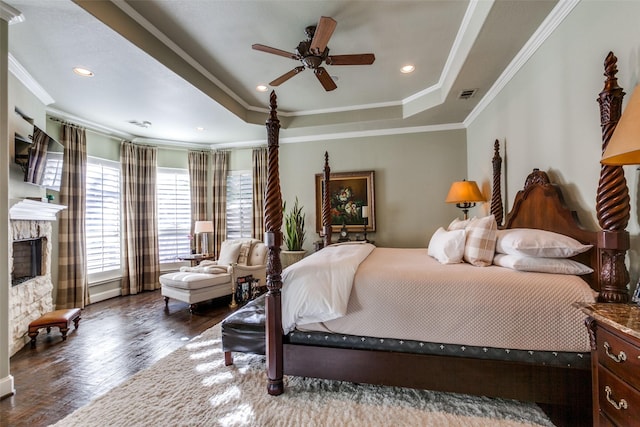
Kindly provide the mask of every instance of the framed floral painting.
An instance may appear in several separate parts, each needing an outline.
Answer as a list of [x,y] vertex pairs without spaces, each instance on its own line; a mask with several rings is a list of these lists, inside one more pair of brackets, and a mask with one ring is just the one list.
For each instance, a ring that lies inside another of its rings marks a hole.
[[[338,233],[343,225],[351,232],[362,232],[366,221],[367,232],[376,231],[374,189],[374,171],[364,171],[362,172],[330,173],[329,191],[331,208],[331,224],[333,232]],[[322,229],[322,204],[323,174],[316,174],[316,230],[319,234]]]

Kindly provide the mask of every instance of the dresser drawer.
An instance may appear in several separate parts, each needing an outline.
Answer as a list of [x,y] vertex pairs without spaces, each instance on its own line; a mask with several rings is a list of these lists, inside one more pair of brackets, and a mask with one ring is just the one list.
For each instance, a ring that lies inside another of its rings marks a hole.
[[597,353],[598,363],[605,366],[618,376],[624,378],[627,383],[640,390],[640,349],[636,346],[614,334],[605,328],[599,327],[597,331]]
[[640,418],[640,392],[631,387],[614,375],[606,368],[598,366],[598,375],[599,389],[598,391],[600,412],[602,412],[617,425],[622,426],[628,426],[635,425]]

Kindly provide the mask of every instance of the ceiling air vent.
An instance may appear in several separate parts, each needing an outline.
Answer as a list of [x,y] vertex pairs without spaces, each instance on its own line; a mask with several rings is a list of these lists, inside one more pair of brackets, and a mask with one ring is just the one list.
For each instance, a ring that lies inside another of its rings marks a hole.
[[131,120],[127,122],[142,128],[149,128],[152,124],[151,122],[147,121],[142,121],[142,122],[135,120]]
[[465,89],[460,92],[458,98],[461,99],[469,99],[473,97],[474,97],[475,93],[476,93],[477,89]]

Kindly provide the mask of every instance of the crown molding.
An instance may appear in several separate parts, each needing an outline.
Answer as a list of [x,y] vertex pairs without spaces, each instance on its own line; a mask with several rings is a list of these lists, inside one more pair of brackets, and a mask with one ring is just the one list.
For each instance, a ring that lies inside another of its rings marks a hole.
[[539,48],[564,20],[581,0],[560,0],[556,6],[503,72],[485,95],[465,119],[463,123],[465,127],[469,127],[480,114],[502,90],[520,70]]
[[47,108],[46,112],[50,119],[56,121],[63,122],[67,121],[73,124],[83,127],[87,130],[102,134],[111,137],[129,140],[136,138],[135,135],[130,134],[90,121],[71,114],[64,111],[53,108]]
[[4,20],[10,25],[22,22],[25,20],[24,15],[17,9],[1,1],[0,2],[0,19]]
[[30,91],[46,106],[54,103],[55,101],[48,93],[31,75],[18,61],[10,52],[8,55],[8,67],[10,72]]

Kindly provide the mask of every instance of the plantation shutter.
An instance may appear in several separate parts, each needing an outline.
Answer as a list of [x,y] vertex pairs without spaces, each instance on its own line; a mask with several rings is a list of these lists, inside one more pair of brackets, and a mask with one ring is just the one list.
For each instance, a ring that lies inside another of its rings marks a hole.
[[191,208],[188,169],[180,169],[158,168],[157,192],[158,220],[158,234],[159,256],[160,264],[178,261],[180,257],[185,256],[191,253],[191,242],[189,238],[191,231]]
[[232,171],[227,177],[227,196],[226,213],[227,239],[248,238],[252,237],[252,220],[253,214],[252,199],[253,195],[252,180],[253,182],[251,170],[247,171]]
[[120,189],[120,165],[116,162],[91,158],[87,159],[86,203],[86,215],[85,222],[86,232],[87,272],[91,279],[100,279],[92,275],[113,271],[121,271],[121,240]]

